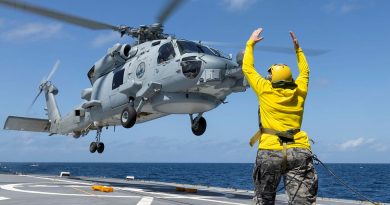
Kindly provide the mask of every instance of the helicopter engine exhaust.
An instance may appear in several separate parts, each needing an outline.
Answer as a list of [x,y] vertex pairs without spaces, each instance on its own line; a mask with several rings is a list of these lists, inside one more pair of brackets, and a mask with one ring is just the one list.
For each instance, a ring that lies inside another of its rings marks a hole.
[[111,48],[107,50],[107,54],[99,60],[94,64],[94,73],[92,77],[97,78],[109,72],[117,66],[125,63],[131,56],[130,57],[131,46],[127,44],[122,45],[118,43]]
[[131,46],[127,44],[125,44],[121,46],[120,49],[120,54],[121,58],[127,59],[131,56],[130,55]]

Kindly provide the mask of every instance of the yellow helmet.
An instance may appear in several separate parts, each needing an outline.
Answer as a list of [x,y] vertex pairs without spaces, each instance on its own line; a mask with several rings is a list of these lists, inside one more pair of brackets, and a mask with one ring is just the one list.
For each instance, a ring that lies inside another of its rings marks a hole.
[[271,80],[272,82],[287,81],[291,82],[293,81],[292,74],[290,69],[287,65],[283,64],[273,64],[268,70],[268,71],[272,76]]

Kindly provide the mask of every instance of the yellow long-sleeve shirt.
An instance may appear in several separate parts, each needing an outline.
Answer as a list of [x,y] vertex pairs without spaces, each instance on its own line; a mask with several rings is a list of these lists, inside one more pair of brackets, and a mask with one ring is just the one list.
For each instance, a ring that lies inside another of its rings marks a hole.
[[[300,129],[302,123],[304,108],[304,103],[308,92],[309,74],[309,68],[301,47],[296,50],[299,73],[299,75],[295,81],[297,88],[293,89],[273,88],[271,82],[263,78],[254,68],[254,60],[253,55],[254,41],[250,40],[246,43],[246,48],[243,60],[243,65],[242,69],[249,84],[257,95],[260,108],[260,112],[261,122],[263,127],[281,131],[285,131],[291,129]],[[278,150],[282,150],[283,147],[277,136],[263,133],[260,139],[259,149]],[[294,135],[294,143],[287,145],[287,148],[296,147],[310,149],[309,138],[305,131],[301,131]]]

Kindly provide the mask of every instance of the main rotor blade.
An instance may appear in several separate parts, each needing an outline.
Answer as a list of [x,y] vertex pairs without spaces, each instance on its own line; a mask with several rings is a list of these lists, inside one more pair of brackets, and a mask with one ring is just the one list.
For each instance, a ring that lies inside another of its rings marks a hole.
[[[269,46],[266,46],[260,45],[255,47],[256,50],[267,52],[281,53],[288,54],[295,54],[294,48],[290,47]],[[242,44],[229,43],[225,42],[224,42],[203,41],[202,42],[203,44],[220,47],[237,48],[241,49],[243,48]],[[304,48],[306,49],[303,49],[304,53],[308,56],[317,56],[325,54],[329,52],[329,50],[321,49],[313,49],[307,48],[309,49]]]
[[46,81],[50,81],[50,80],[58,68],[60,64],[60,60],[57,60],[48,76],[46,80]]
[[183,4],[183,0],[171,0],[170,4],[169,4],[161,11],[159,16],[157,18],[157,22],[161,24],[163,24],[166,20],[178,7],[182,2]]
[[[278,53],[291,54],[295,54],[295,52],[294,48],[285,47],[271,46],[258,46],[260,47],[256,47],[256,49],[262,51]],[[310,56],[317,56],[325,54],[329,52],[329,50],[319,49],[312,49],[310,48],[306,49],[307,48],[303,49],[305,55]]]
[[116,26],[84,18],[75,16],[57,11],[50,9],[37,6],[18,1],[12,0],[0,0],[0,4],[2,4],[9,7],[21,10],[39,15],[46,17],[52,18],[57,20],[65,22],[94,30],[98,30],[109,29],[117,31],[119,28]]
[[43,89],[40,89],[39,93],[38,93],[30,105],[27,110],[27,113],[30,112],[30,111],[32,107],[33,106],[40,95],[42,93]]

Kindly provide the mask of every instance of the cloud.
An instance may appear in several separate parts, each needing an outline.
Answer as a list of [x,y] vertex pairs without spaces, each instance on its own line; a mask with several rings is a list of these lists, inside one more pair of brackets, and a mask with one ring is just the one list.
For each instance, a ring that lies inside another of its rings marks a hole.
[[322,9],[323,10],[329,13],[333,13],[346,14],[351,13],[353,12],[364,8],[362,4],[360,4],[356,1],[333,1],[323,6]]
[[345,150],[352,149],[358,147],[363,144],[364,140],[364,138],[360,137],[360,138],[349,140],[339,145],[339,147],[341,150]]
[[369,148],[376,151],[381,152],[387,151],[389,148],[387,144],[381,143],[374,143],[374,142],[370,144]]
[[53,37],[60,33],[62,29],[62,25],[57,23],[48,24],[36,23],[26,23],[28,24],[21,25],[5,32],[1,33],[1,37],[3,40],[10,41],[30,40],[34,41],[37,40],[48,39]]
[[377,142],[378,141],[374,138],[368,138],[358,137],[360,138],[353,139],[346,141],[338,146],[338,148],[342,151],[350,150],[363,146],[369,149],[369,150],[381,152],[385,151],[389,149],[388,145],[383,143]]
[[248,9],[252,4],[256,2],[256,0],[223,0],[222,3],[228,10],[233,11],[240,11]]
[[341,5],[340,11],[342,14],[346,14],[354,11],[359,10],[362,8],[361,6],[355,3],[343,3],[345,4]]
[[94,47],[100,47],[114,42],[118,42],[122,40],[119,33],[115,32],[112,32],[108,33],[102,34],[98,36],[94,39],[93,40],[91,44]]

